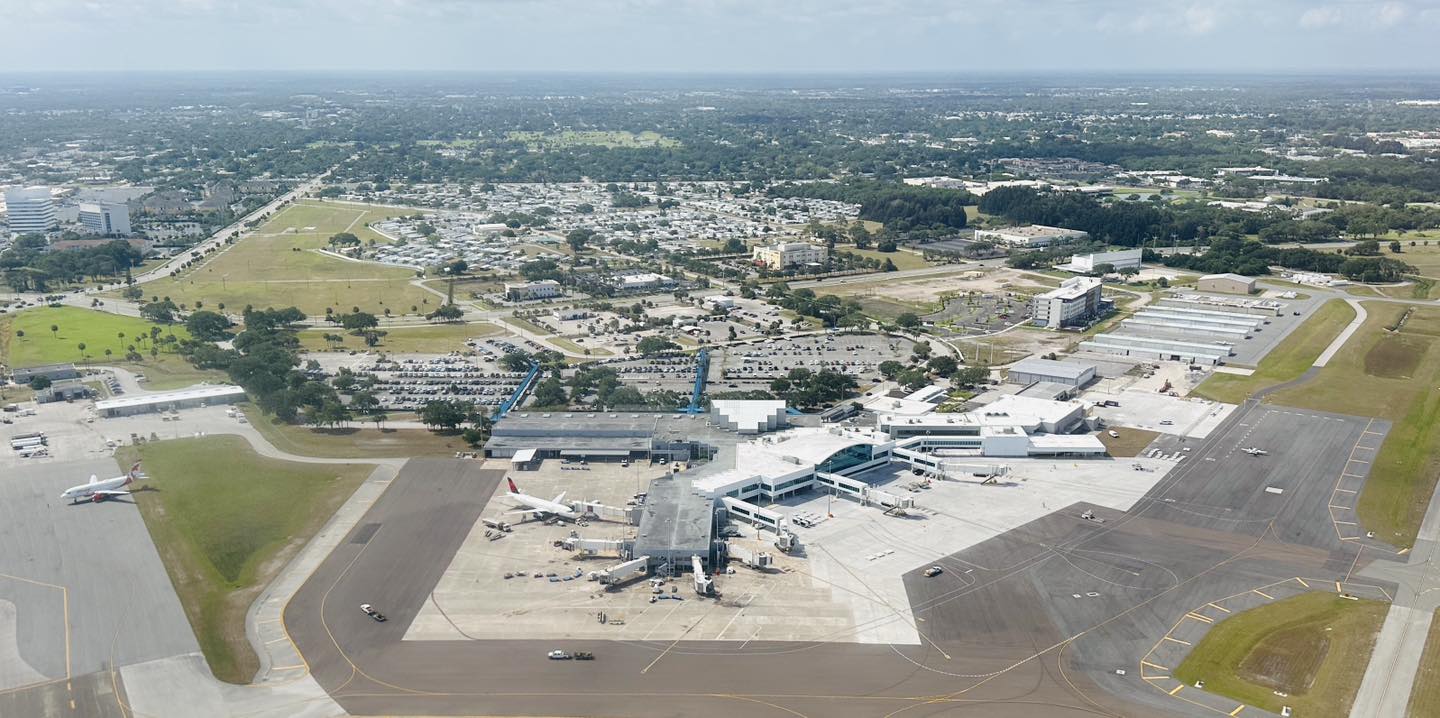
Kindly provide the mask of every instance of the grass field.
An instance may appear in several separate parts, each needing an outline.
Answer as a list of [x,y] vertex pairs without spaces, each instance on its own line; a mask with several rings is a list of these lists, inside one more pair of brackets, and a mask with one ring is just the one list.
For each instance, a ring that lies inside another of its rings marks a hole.
[[1436,610],[1432,620],[1418,669],[1412,687],[1407,712],[1409,718],[1440,718],[1440,610]]
[[122,462],[143,459],[150,479],[134,497],[215,677],[233,683],[247,683],[260,665],[245,635],[244,615],[259,592],[374,469],[363,464],[299,464],[260,457],[241,437],[219,436],[158,442],[122,449]]
[[876,260],[882,263],[887,259],[891,260],[899,271],[926,268],[934,265],[926,260],[919,254],[907,251],[898,251],[887,253],[868,249],[864,250],[841,246],[836,249],[836,253],[847,254],[852,254]]
[[654,147],[678,147],[681,142],[652,131],[644,131],[637,133],[626,131],[580,131],[566,130],[552,133],[525,131],[514,131],[507,133],[506,140],[524,142],[531,149],[557,148],[583,146],[598,146],[614,148],[625,147],[631,148]]
[[[486,321],[467,324],[442,324],[430,326],[402,327],[384,329],[387,333],[375,347],[367,347],[361,337],[352,336],[340,328],[326,328],[308,329],[298,334],[302,347],[313,352],[332,349],[405,353],[441,353],[464,350],[464,342],[468,339],[495,335],[504,332],[502,328]],[[343,337],[339,344],[331,344],[323,339],[326,334]]]
[[1217,401],[1239,404],[1258,390],[1297,378],[1310,368],[1314,361],[1355,316],[1354,310],[1344,300],[1329,300],[1262,360],[1251,376],[1215,373],[1191,394]]
[[[1407,315],[1405,306],[1367,303],[1369,318],[1322,372],[1309,383],[1270,396],[1274,403],[1311,409],[1388,419],[1393,425],[1378,454],[1372,458],[1371,474],[1356,506],[1362,523],[1381,539],[1400,547],[1412,545],[1440,471],[1440,308],[1420,307]],[[1389,330],[1404,319],[1398,331]]]
[[[1275,713],[1289,705],[1297,716],[1348,716],[1389,604],[1377,601],[1350,601],[1330,593],[1316,592],[1285,599],[1233,615],[1214,625],[1172,674],[1187,686],[1204,679],[1205,690]],[[1289,693],[1287,697],[1276,696],[1275,691]]]
[[325,458],[369,459],[376,458],[402,458],[418,456],[453,456],[454,452],[473,450],[456,434],[438,434],[424,429],[375,429],[374,424],[356,422],[353,426],[339,429],[318,429],[274,422],[252,405],[246,404],[241,407],[250,422],[268,441],[282,451],[295,455]]
[[[129,345],[134,345],[143,356],[149,357],[151,327],[158,326],[164,335],[173,335],[178,339],[190,338],[183,325],[157,325],[141,319],[74,307],[41,307],[0,318],[0,356],[12,366],[30,366],[40,364],[89,361],[99,363],[122,361]],[[50,326],[58,326],[58,331],[52,334]],[[82,342],[87,346],[83,352],[78,347]],[[109,358],[104,354],[107,349],[113,353]]]
[[1118,438],[1109,436],[1106,431],[1102,431],[1097,434],[1097,438],[1104,444],[1110,456],[1115,457],[1137,457],[1160,433],[1119,426],[1108,429],[1120,434]]
[[287,206],[253,234],[216,257],[176,278],[167,278],[144,285],[148,294],[169,296],[178,303],[224,303],[230,308],[295,306],[310,315],[321,315],[328,306],[345,313],[355,306],[379,315],[387,307],[397,314],[408,314],[413,304],[423,315],[438,298],[409,283],[415,277],[412,270],[344,260],[317,253],[333,234],[348,230],[363,240],[387,241],[365,227],[366,223],[403,213],[398,209],[306,202]]

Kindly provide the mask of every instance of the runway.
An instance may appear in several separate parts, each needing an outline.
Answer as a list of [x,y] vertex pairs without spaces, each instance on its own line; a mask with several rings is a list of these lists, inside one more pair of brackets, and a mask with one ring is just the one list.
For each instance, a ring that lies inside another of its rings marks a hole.
[[[1104,523],[1079,519],[1085,505],[1072,506],[939,561],[947,570],[935,579],[919,575],[929,561],[904,577],[922,645],[903,646],[751,641],[674,642],[402,641],[402,636],[502,475],[458,460],[411,461],[342,545],[326,559],[289,603],[285,623],[319,683],[351,713],[556,715],[927,716],[1209,715],[1209,709],[1172,697],[1141,676],[1139,661],[1190,607],[1243,589],[1297,576],[1326,581],[1345,579],[1359,544],[1340,534],[1327,506],[1356,443],[1382,437],[1385,428],[1367,420],[1250,404],[1237,411],[1206,440],[1188,443],[1187,459],[1127,514],[1096,508]],[[593,651],[595,662],[548,661],[544,653],[554,648]],[[376,625],[357,610],[362,601],[386,607],[392,621]],[[1254,457],[1237,450],[1251,444],[1268,447],[1269,457]]]

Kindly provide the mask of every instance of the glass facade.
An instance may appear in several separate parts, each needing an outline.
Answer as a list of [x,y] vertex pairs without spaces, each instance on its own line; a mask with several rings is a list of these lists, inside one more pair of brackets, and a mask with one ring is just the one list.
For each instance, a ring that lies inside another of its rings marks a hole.
[[873,457],[873,447],[868,444],[857,444],[841,450],[831,455],[823,462],[817,465],[816,471],[824,473],[838,473],[852,467],[871,461]]

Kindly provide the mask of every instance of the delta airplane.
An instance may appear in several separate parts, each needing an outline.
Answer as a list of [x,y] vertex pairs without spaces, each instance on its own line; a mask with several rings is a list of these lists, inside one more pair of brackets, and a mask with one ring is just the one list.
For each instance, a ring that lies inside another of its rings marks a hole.
[[63,492],[59,498],[70,500],[72,505],[81,501],[87,500],[97,503],[106,499],[130,494],[131,492],[121,488],[146,477],[140,471],[141,462],[137,461],[125,475],[99,481],[93,474],[88,483],[72,487]]
[[506,512],[508,513],[529,514],[537,517],[550,516],[573,521],[582,517],[570,507],[562,503],[566,492],[562,492],[552,500],[548,500],[521,493],[516,486],[512,479],[507,477],[508,491],[508,496],[523,506],[521,510]]

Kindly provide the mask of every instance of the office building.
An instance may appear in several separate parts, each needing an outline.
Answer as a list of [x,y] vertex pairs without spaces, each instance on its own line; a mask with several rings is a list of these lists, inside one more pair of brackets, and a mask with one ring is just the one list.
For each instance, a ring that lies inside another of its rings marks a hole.
[[1096,271],[1096,267],[1104,265],[1111,265],[1113,272],[1129,268],[1138,269],[1141,265],[1143,250],[1139,249],[1123,250],[1072,256],[1067,264],[1057,265],[1058,269],[1079,273],[1091,273]]
[[45,233],[55,229],[58,224],[53,198],[49,187],[36,186],[25,188],[16,188],[6,191],[5,195],[10,233],[18,235],[36,233]]
[[1059,329],[1067,327],[1084,325],[1103,314],[1106,304],[1102,297],[1102,284],[1100,280],[1092,277],[1074,277],[1063,281],[1060,287],[1034,297],[1033,304],[1033,323],[1051,329]]
[[828,256],[828,250],[823,246],[802,242],[782,242],[770,246],[756,247],[751,255],[754,261],[771,269],[779,270],[802,265],[823,263]]
[[103,236],[128,236],[131,232],[128,209],[126,204],[94,202],[84,202],[79,205],[78,220],[88,233]]
[[559,297],[563,294],[560,284],[555,280],[540,280],[542,281],[519,283],[505,283],[505,298],[511,301],[533,301]]

